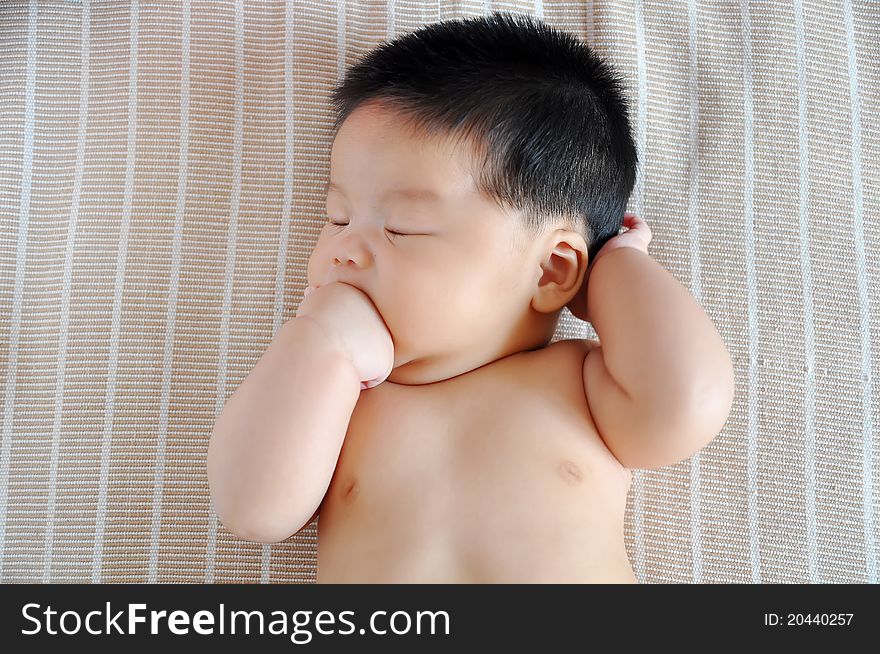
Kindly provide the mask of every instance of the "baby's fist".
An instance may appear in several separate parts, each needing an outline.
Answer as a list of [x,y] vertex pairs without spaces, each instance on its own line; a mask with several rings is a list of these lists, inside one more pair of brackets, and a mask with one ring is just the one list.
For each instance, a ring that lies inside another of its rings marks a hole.
[[594,263],[601,256],[611,250],[621,247],[632,247],[648,253],[648,245],[652,238],[652,232],[646,221],[645,221],[634,214],[626,213],[624,215],[623,227],[627,230],[609,240],[600,250],[594,259]]
[[393,338],[379,311],[369,296],[355,286],[340,282],[333,282],[320,286],[306,288],[295,314],[296,319],[308,319],[317,323],[325,333],[339,348],[339,352],[351,362],[358,374],[362,391],[384,382],[394,368],[394,351]]
[[648,255],[648,245],[652,238],[652,232],[646,221],[631,213],[625,213],[623,223],[626,230],[606,242],[593,259],[588,264],[588,268],[581,286],[578,292],[567,305],[572,314],[581,320],[590,321],[587,309],[587,291],[590,275],[595,263],[601,256],[614,249],[622,247],[631,247],[642,251]]

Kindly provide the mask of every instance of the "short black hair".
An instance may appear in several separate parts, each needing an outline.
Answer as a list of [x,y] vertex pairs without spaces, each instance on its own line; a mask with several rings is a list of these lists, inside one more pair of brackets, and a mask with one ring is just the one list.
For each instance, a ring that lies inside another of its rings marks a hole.
[[497,11],[488,15],[448,20],[430,24],[375,47],[350,67],[331,95],[335,114],[334,135],[356,107],[375,103],[394,112],[401,126],[422,137],[451,138],[456,144],[465,143],[474,163],[472,170],[476,187],[500,207],[521,211],[531,235],[560,222],[585,236],[590,263],[604,243],[618,234],[635,180],[638,161],[621,80],[612,67],[572,34],[560,31],[529,15]]

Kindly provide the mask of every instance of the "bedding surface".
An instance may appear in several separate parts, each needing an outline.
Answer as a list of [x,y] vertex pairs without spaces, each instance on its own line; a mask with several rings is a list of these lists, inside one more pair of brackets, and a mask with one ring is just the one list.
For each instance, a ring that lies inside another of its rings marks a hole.
[[[627,508],[626,545],[638,579],[644,583],[877,582],[878,551],[880,267],[879,4],[863,0],[738,3],[670,2],[178,2],[5,1],[0,6],[0,378],[3,382],[0,454],[0,581],[313,583],[316,564],[316,522],[280,545],[243,542],[220,526],[210,504],[205,459],[214,418],[301,300],[307,259],[322,224],[332,120],[329,92],[348,64],[380,42],[438,20],[502,10],[532,14],[587,41],[625,74],[642,165],[629,209],[647,220],[654,232],[650,253],[694,294],[723,336],[736,366],[737,392],[732,414],[718,438],[691,459],[662,470],[636,470]],[[590,326],[565,312],[555,339],[596,337]]]

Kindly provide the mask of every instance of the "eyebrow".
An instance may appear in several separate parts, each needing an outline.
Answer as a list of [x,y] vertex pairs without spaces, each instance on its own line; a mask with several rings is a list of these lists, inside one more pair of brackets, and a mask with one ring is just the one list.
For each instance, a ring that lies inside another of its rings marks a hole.
[[[442,197],[436,192],[430,189],[422,188],[400,188],[398,189],[392,189],[383,193],[380,199],[384,200],[388,198],[399,198],[412,201],[430,203],[436,203],[442,201]],[[334,190],[344,194],[344,190],[338,185],[330,181],[325,188],[325,193]]]

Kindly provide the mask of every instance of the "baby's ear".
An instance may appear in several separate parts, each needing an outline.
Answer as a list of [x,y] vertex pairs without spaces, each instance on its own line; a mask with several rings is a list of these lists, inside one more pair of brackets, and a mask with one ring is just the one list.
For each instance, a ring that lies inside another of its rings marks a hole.
[[572,299],[572,295],[581,293],[583,262],[586,258],[587,248],[584,238],[574,230],[559,228],[545,235],[538,256],[541,274],[532,306],[536,311],[547,313],[558,311]]

